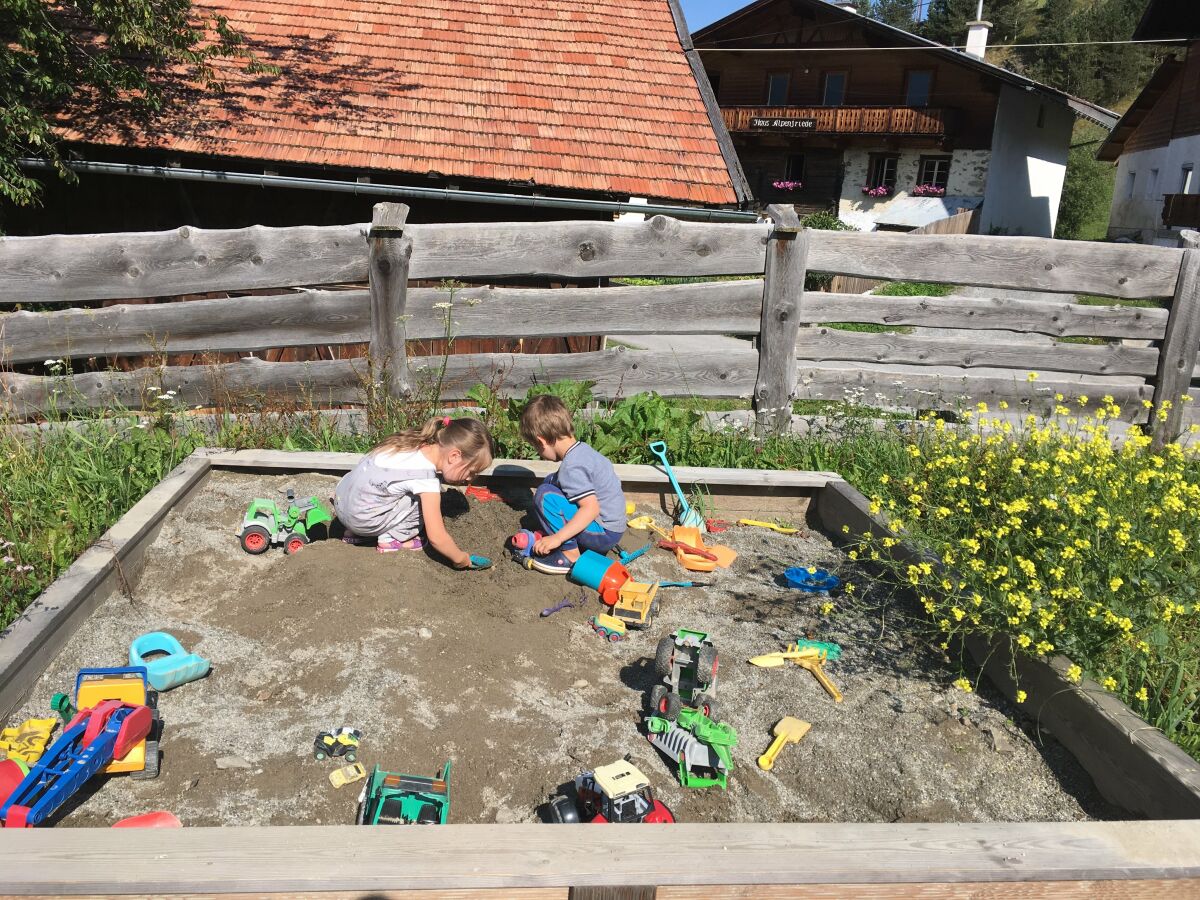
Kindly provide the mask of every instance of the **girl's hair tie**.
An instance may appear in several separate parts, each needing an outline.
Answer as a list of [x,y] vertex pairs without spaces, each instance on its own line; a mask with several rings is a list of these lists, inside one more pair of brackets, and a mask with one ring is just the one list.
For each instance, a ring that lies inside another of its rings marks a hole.
[[446,416],[442,418],[441,423],[443,427],[448,426],[451,422],[451,416]]

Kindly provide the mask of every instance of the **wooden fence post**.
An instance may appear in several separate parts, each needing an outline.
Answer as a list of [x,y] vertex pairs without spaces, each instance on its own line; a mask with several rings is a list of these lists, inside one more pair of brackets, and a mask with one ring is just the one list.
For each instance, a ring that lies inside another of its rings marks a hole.
[[374,206],[369,241],[369,284],[371,319],[371,336],[369,351],[376,382],[382,381],[388,397],[397,398],[408,396],[411,391],[406,352],[406,315],[407,285],[412,248],[412,240],[404,236],[403,230],[409,210],[406,204],[379,203]]
[[754,395],[757,429],[759,433],[784,430],[789,426],[797,376],[796,348],[811,232],[802,227],[792,206],[770,205],[766,212],[775,224],[766,247],[763,303],[760,324],[759,363]]
[[[1180,397],[1188,392],[1200,345],[1200,248],[1200,233],[1186,230],[1183,234],[1184,254],[1164,336],[1160,349],[1150,422],[1153,433],[1153,447],[1159,448],[1176,439],[1180,433],[1184,403]],[[1160,418],[1160,412],[1168,402],[1164,417]]]

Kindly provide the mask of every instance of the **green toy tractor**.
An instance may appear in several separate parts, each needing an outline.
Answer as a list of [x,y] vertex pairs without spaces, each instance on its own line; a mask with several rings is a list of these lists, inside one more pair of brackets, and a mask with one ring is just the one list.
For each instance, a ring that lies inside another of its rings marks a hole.
[[282,510],[272,499],[256,499],[252,501],[244,517],[239,536],[242,548],[248,553],[259,554],[266,552],[273,545],[282,544],[287,554],[292,554],[300,550],[313,539],[315,530],[323,526],[327,529],[334,517],[315,496],[297,502],[293,489],[287,489],[287,511]]
[[439,775],[432,778],[412,775],[388,773],[375,766],[360,796],[356,824],[363,825],[389,824],[446,824],[450,805],[449,780],[451,762],[447,761]]

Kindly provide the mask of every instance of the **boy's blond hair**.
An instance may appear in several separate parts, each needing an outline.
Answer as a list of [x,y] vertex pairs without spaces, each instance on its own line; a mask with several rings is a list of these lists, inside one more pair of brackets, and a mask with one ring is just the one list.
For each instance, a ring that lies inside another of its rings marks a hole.
[[556,396],[544,394],[535,397],[527,404],[520,417],[520,430],[523,438],[532,445],[537,446],[537,437],[550,444],[561,438],[575,436],[571,414],[563,402]]

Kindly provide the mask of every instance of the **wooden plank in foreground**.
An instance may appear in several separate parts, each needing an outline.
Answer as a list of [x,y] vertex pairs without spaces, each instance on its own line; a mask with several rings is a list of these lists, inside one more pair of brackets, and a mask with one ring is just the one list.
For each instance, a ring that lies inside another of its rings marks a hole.
[[639,830],[635,842],[625,829],[561,828],[545,825],[457,825],[403,829],[338,826],[231,828],[185,828],[181,830],[34,829],[6,832],[0,844],[0,866],[7,890],[17,893],[110,893],[348,891],[626,885],[643,882],[649,872],[657,885],[758,885],[1019,882],[1200,878],[1200,821],[914,824],[684,824]]
[[[660,887],[647,895],[654,900],[762,900],[767,895],[772,900],[965,900],[1143,900],[1172,900],[1200,896],[1200,880],[1157,880],[1127,881],[1059,881],[1015,884],[1006,882],[800,885],[771,885],[768,895],[761,886],[709,885]],[[238,900],[569,900],[626,900],[621,888],[508,888],[487,890],[375,891],[365,898],[362,892],[341,891],[228,894]],[[212,900],[213,894],[171,894],[172,900]],[[122,894],[122,900],[156,900],[163,895]],[[112,895],[76,895],[76,900],[112,900]],[[50,895],[26,895],[33,900]]]

